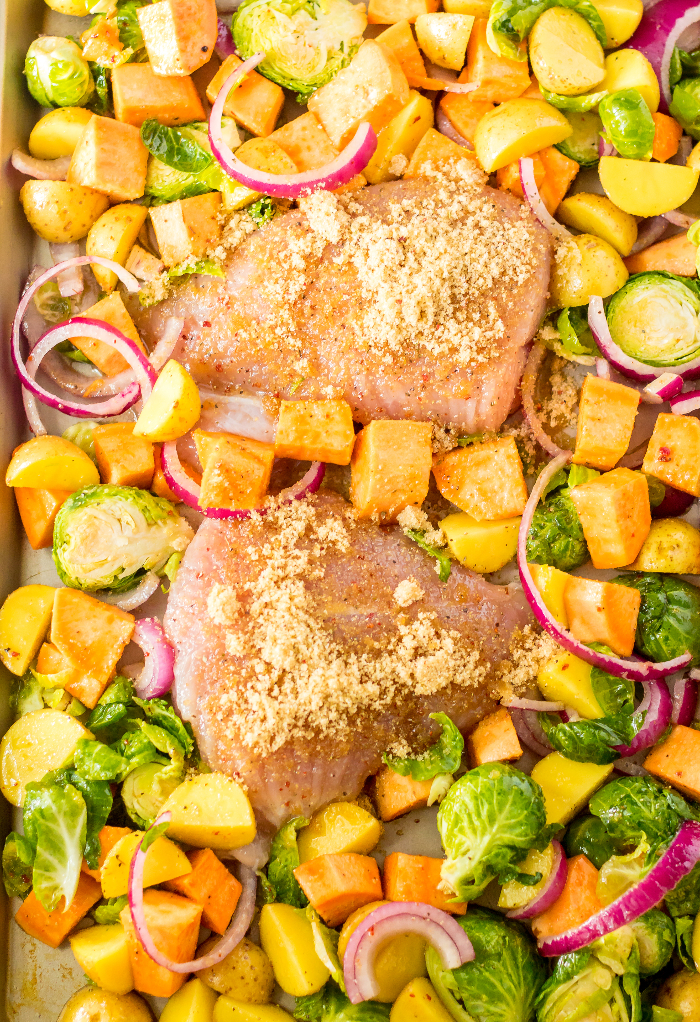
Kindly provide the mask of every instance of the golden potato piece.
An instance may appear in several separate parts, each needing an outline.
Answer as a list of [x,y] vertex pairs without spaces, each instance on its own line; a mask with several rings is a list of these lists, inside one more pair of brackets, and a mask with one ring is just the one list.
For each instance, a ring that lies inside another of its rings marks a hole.
[[72,155],[85,128],[93,112],[82,107],[60,107],[49,112],[38,121],[30,134],[28,144],[29,152],[37,158],[49,160]]
[[3,794],[13,806],[23,805],[26,784],[40,779],[48,772],[59,768],[71,761],[78,739],[92,739],[92,734],[77,720],[63,711],[47,708],[28,713],[18,719],[8,730],[0,743],[0,788]]
[[529,156],[549,146],[555,145],[572,134],[573,128],[562,112],[542,100],[521,97],[506,101],[484,115],[479,122],[475,134],[474,145],[479,163],[487,173],[492,173],[519,158]]
[[[244,937],[228,956],[215,965],[200,971],[198,975],[208,987],[237,1001],[254,1004],[265,1004],[270,1001],[274,987],[275,978],[271,962],[264,950],[249,939]],[[198,957],[202,957],[210,952],[221,938],[214,936],[203,943],[198,950]]]
[[563,223],[580,231],[597,236],[612,246],[624,258],[629,255],[637,239],[638,230],[636,218],[620,209],[606,196],[590,193],[580,192],[563,200],[557,210],[557,218]]
[[162,808],[161,812],[169,811],[173,814],[168,830],[169,837],[195,847],[218,849],[232,849],[248,844],[256,837],[256,823],[249,800],[242,788],[226,775],[218,772],[193,776],[178,786]]
[[620,256],[608,242],[591,234],[580,234],[557,250],[550,285],[550,308],[560,308],[587,304],[591,296],[598,295],[605,298],[621,288],[628,278],[629,274]]
[[63,1008],[58,1022],[153,1022],[153,1016],[147,1004],[137,994],[129,993],[122,995],[112,993],[94,986],[83,988],[73,995]]
[[29,224],[39,236],[51,243],[72,243],[85,237],[93,224],[109,205],[109,198],[94,189],[61,181],[45,180],[27,180],[20,191],[20,199]]
[[529,55],[533,71],[540,84],[549,91],[563,95],[575,96],[594,89],[605,77],[605,66],[603,49],[593,30],[585,19],[573,10],[560,7],[553,7],[543,13],[536,21],[529,38]]
[[[148,208],[130,203],[125,203],[110,207],[92,226],[88,234],[86,245],[86,254],[103,257],[124,265],[143,225],[148,215]],[[102,290],[108,293],[116,287],[117,277],[114,272],[97,264],[92,264],[92,271]]]
[[700,531],[684,520],[676,518],[654,520],[648,535],[636,559],[629,567],[637,571],[685,574],[700,574]]

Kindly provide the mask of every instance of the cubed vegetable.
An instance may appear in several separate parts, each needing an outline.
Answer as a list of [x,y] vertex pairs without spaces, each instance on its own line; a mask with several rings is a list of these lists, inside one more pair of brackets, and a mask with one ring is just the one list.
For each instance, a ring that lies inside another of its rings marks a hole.
[[338,151],[315,116],[311,113],[307,112],[277,129],[269,136],[289,157],[299,172],[315,169],[324,166],[336,158]]
[[566,706],[570,706],[581,716],[587,719],[594,719],[604,716],[603,711],[595,695],[591,680],[591,666],[583,660],[568,652],[561,652],[546,662],[539,672],[537,678],[537,683],[541,693],[546,700],[563,702]]
[[413,34],[409,21],[404,19],[392,25],[377,36],[376,41],[393,53],[407,78],[408,83],[411,88],[429,88],[428,83],[432,83],[434,88],[438,87],[436,82],[432,79],[428,78],[424,61]]
[[440,12],[419,15],[416,21],[416,34],[420,47],[430,61],[439,66],[460,72],[465,62],[467,45],[474,22],[474,17],[469,15]]
[[382,889],[378,866],[375,860],[369,856],[351,853],[321,855],[298,866],[294,871],[295,876],[311,904],[328,925],[334,927],[340,925],[353,911],[368,903],[382,898]]
[[155,467],[154,462],[153,444],[141,436],[135,434],[134,423],[113,423],[96,426],[93,431],[93,439],[98,468],[103,483],[132,486],[148,489],[151,484]]
[[[88,255],[99,256],[124,266],[149,213],[147,207],[129,203],[114,206],[101,215],[89,230],[85,249]],[[97,264],[92,264],[91,269],[102,290],[106,292],[113,291],[117,284],[117,276],[113,271]],[[119,358],[126,368],[125,360],[119,353],[110,348],[113,355]],[[139,67],[144,66],[139,64],[126,64],[122,67]],[[116,321],[113,325],[126,332]],[[93,310],[103,304],[98,302]]]
[[545,178],[539,194],[548,210],[551,214],[557,209],[580,169],[580,164],[551,145],[540,151],[539,155],[545,169]]
[[177,787],[161,811],[171,811],[172,817],[168,830],[171,837],[192,846],[216,849],[232,849],[248,844],[254,839],[256,832],[255,819],[248,799],[242,788],[226,775],[216,772],[190,777]]
[[634,254],[625,259],[625,264],[629,273],[634,274],[643,272],[663,270],[682,276],[697,276],[696,263],[697,247],[689,241],[686,234],[682,233],[650,246],[642,251]]
[[156,256],[149,252],[140,245],[135,244],[131,249],[125,263],[125,268],[140,280],[149,281],[155,280],[165,269],[163,262]]
[[494,103],[487,101],[473,99],[473,93],[464,94],[446,93],[440,101],[440,107],[447,117],[452,125],[459,134],[473,145],[477,126],[483,116],[489,111],[494,109]]
[[390,1022],[450,1022],[452,1017],[442,1004],[435,990],[427,978],[421,977],[412,980],[402,991],[392,1006],[390,1017]]
[[369,854],[379,841],[382,831],[381,823],[366,810],[354,803],[346,802],[335,802],[314,814],[309,824],[300,831],[297,842],[299,851],[300,862],[305,862],[323,854],[351,852],[362,854]]
[[651,522],[648,483],[643,475],[626,468],[619,468],[570,489],[570,494],[579,516],[594,567],[599,568],[616,568],[630,564],[638,554],[649,533]]
[[603,49],[588,21],[574,10],[561,7],[552,7],[543,12],[534,24],[528,39],[529,54],[533,72],[542,87],[557,94],[575,96],[592,90],[605,78],[605,66]]
[[503,707],[481,720],[468,737],[467,743],[470,765],[475,768],[483,763],[500,761],[504,762],[517,760],[522,756],[523,752],[509,712]]
[[53,610],[55,587],[41,585],[28,585],[14,590],[5,600],[0,611],[0,658],[9,671],[20,677],[24,674],[35,657],[47,633]]
[[[426,975],[425,953],[426,949],[425,942],[418,934],[404,933],[385,942],[379,950],[374,961],[374,975],[379,988],[374,1000],[385,1003],[393,1002],[407,983],[416,978]],[[387,902],[381,901],[371,903],[357,910],[347,919],[342,928],[338,945],[338,955],[342,964],[349,939],[359,924],[370,913]]]
[[207,249],[216,242],[220,235],[219,215],[221,203],[221,192],[210,192],[157,206],[151,207],[150,214],[159,248],[164,264],[170,267],[185,261],[192,257],[196,259],[202,257]]
[[649,163],[639,160],[603,156],[599,163],[600,180],[607,196],[620,208],[628,213],[642,217],[661,215],[684,204],[693,193],[698,181],[698,172],[689,168],[666,163]]
[[410,22],[415,22],[418,16],[436,11],[439,5],[439,0],[369,0],[368,9],[368,24],[392,24],[406,20]]
[[[201,414],[201,403],[197,385],[188,372],[177,360],[170,359],[160,373],[151,394],[145,403],[133,429],[134,438],[141,438],[141,443],[152,448],[151,441],[165,442],[177,439],[192,429]],[[147,489],[150,484],[150,478],[148,483],[130,483]]]
[[227,996],[220,996],[215,1004],[213,1016],[213,1022],[290,1022],[293,1016],[280,1007],[274,1004],[247,1004],[239,1002]]
[[61,181],[29,179],[21,188],[19,198],[30,226],[39,236],[50,243],[63,244],[76,242],[84,237],[109,204],[107,197],[92,187],[84,187],[80,184]]
[[421,176],[427,171],[433,174],[437,171],[456,164],[465,159],[475,159],[473,154],[431,127],[424,135],[415,150],[403,175],[405,179]]
[[[244,1003],[265,1004],[271,1000],[275,983],[274,972],[269,958],[261,947],[244,937],[229,954],[218,963],[199,972],[202,981],[213,990]],[[207,954],[218,942],[218,937],[212,937],[198,948],[202,955]]]
[[203,471],[199,502],[201,507],[259,508],[266,495],[275,455],[274,445],[267,443],[223,433],[209,433],[196,429],[193,433]]
[[517,98],[506,101],[484,115],[477,126],[474,142],[477,157],[480,164],[487,173],[491,173],[519,158],[525,157],[562,141],[572,133],[573,129],[563,113],[542,100]]
[[366,519],[378,513],[389,519],[395,518],[398,513],[410,505],[420,506],[427,496],[430,478],[432,424],[428,422],[415,422],[404,420],[373,420],[357,434],[351,461],[350,498],[359,516]]
[[[266,137],[272,133],[284,103],[284,93],[281,87],[253,70],[246,77],[228,96],[224,105],[224,115],[234,118],[236,122],[252,134],[259,137]],[[206,93],[209,102],[213,104],[224,82],[242,62],[238,57],[230,54],[222,64],[219,70],[207,87]]]
[[[469,94],[470,98],[482,102],[501,103],[518,98],[531,85],[527,61],[518,61],[494,52],[489,44],[487,36],[487,15],[476,19],[472,28],[467,49],[467,64],[459,78],[460,82],[477,83],[478,88]],[[533,151],[542,146],[535,146]],[[544,142],[543,145],[554,143]]]
[[433,124],[433,104],[423,95],[411,89],[408,104],[389,123],[380,133],[376,150],[363,172],[369,183],[374,184],[392,179],[398,176],[391,168],[392,162],[396,157],[405,157],[408,161],[412,157],[419,143]]
[[[192,867],[185,854],[175,843],[166,837],[160,837],[147,849],[144,867],[143,887],[149,887],[192,873]],[[129,872],[132,858],[143,835],[139,831],[126,834],[115,843],[106,855],[101,868],[101,884],[104,898],[120,897],[128,892]]]
[[390,821],[410,811],[427,806],[432,784],[432,780],[422,781],[417,781],[408,776],[403,776],[385,765],[380,768],[373,780],[373,798],[382,821]]
[[44,115],[34,126],[29,136],[28,145],[30,154],[36,158],[50,160],[72,155],[84,129],[92,116],[92,112],[83,107],[59,107]]
[[637,238],[637,223],[634,217],[618,208],[609,198],[592,193],[580,192],[563,200],[557,209],[557,217],[563,223],[585,233],[592,234],[606,241],[622,256],[628,256]]
[[[362,122],[367,120],[378,133],[389,123],[409,101],[408,81],[395,56],[388,49],[368,38],[360,47],[348,66],[340,71],[332,80],[314,93],[308,103],[309,110],[318,118],[334,145],[341,150],[349,142]],[[369,81],[373,87],[366,87]]]
[[426,903],[449,913],[461,915],[467,911],[467,904],[454,900],[452,894],[444,892],[441,888],[441,870],[444,860],[438,858],[394,852],[385,857],[383,872],[383,881],[384,897],[390,901],[417,901]]
[[[151,487],[151,492],[172,502],[177,503],[179,499],[170,489],[168,485],[162,468],[161,455],[161,445],[155,444],[154,449],[155,470]],[[195,468],[185,461],[181,461],[183,470],[197,485],[201,485],[201,475]]]
[[618,48],[633,35],[641,20],[643,13],[643,7],[642,0],[596,0],[594,5],[600,16],[606,31],[608,48]]
[[644,768],[650,773],[661,780],[675,787],[692,799],[700,802],[700,732],[691,727],[675,725],[666,739],[654,748],[644,762]]
[[450,515],[440,521],[440,526],[447,540],[450,553],[469,569],[483,574],[499,570],[512,560],[516,553],[520,517],[493,521],[478,521],[465,512]]
[[[103,322],[117,329],[144,351],[144,348],[134,323],[125,307],[120,294],[115,291],[99,301],[80,315]],[[75,337],[71,339],[74,346],[84,353],[104,375],[111,377],[129,369],[129,364],[122,354],[109,344],[88,335],[83,337]],[[142,223],[145,217],[138,219]]]
[[351,407],[346,401],[337,399],[301,401],[281,401],[274,445],[276,457],[322,462],[343,465],[349,465],[355,440]]
[[82,872],[86,873],[100,883],[102,878],[101,869],[107,856],[113,847],[124,837],[129,835],[133,832],[130,828],[122,827],[104,826],[99,833],[100,851],[97,869],[90,869],[84,858],[81,868]]
[[144,193],[148,153],[137,128],[111,118],[94,115],[88,123],[75,149],[67,175],[67,182],[104,193],[113,201],[121,202],[141,197]]
[[100,1022],[152,1022],[153,1017],[148,1005],[135,993],[120,995],[112,993],[90,984],[73,995],[64,1006],[57,1022],[81,1022],[86,1018]]
[[[146,890],[144,894],[144,912],[146,925],[156,948],[174,962],[185,962],[193,959],[197,945],[202,908],[188,900],[170,892],[157,890]],[[128,904],[119,915],[128,940],[135,990],[158,997],[169,997],[184,985],[186,975],[173,972],[155,963],[146,952],[135,931]]]
[[210,60],[217,36],[217,14],[214,0],[160,0],[155,3],[137,8],[136,12],[147,53],[154,73],[161,76],[187,76]]
[[489,0],[443,0],[443,9],[450,13],[472,14],[475,18],[487,19],[490,12],[490,4]]
[[636,590],[611,583],[572,576],[564,591],[564,600],[571,633],[583,643],[599,642],[609,646],[616,655],[626,657],[632,654],[634,646],[635,633],[641,598]]
[[37,550],[51,547],[53,542],[53,531],[55,519],[59,509],[71,494],[70,490],[51,489],[27,487],[15,487],[14,492],[20,517],[28,540],[33,549]]
[[43,907],[32,889],[15,916],[15,921],[26,933],[53,948],[57,948],[92,907],[101,897],[100,886],[91,877],[81,874],[75,896],[70,905],[66,909],[63,897],[56,909],[49,911]]
[[568,628],[568,621],[564,604],[564,591],[569,579],[568,573],[548,565],[528,564],[534,582],[540,593],[547,608],[559,623]]
[[214,1009],[217,999],[216,993],[205,984],[201,978],[195,978],[190,980],[173,995],[169,999],[160,1016],[160,1022],[212,1022]]
[[566,824],[579,812],[598,788],[607,780],[613,769],[613,764],[601,765],[576,762],[568,759],[558,752],[553,752],[535,764],[531,772],[532,779],[538,783],[542,789],[545,800],[548,824],[555,823]]
[[223,934],[229,925],[239,899],[242,888],[240,883],[217,857],[212,850],[207,848],[188,852],[187,857],[191,867],[191,872],[165,882],[167,888],[186,897],[202,907],[202,925],[218,934]]
[[521,461],[514,438],[509,436],[469,445],[434,457],[433,462],[433,471],[438,489],[449,500],[478,521],[508,519],[521,515],[527,502],[528,495],[523,473]]
[[25,788],[28,783],[39,780],[48,772],[62,767],[71,762],[77,742],[84,738],[92,738],[91,733],[74,717],[59,710],[46,708],[25,714],[12,724],[0,741],[0,789],[7,800],[14,806],[20,806],[24,803]]
[[653,117],[655,128],[655,132],[652,155],[653,159],[663,162],[671,158],[676,154],[683,131],[681,125],[673,118],[665,114],[655,113]]
[[576,445],[573,457],[574,464],[586,464],[601,470],[612,469],[628,449],[640,399],[639,392],[633,388],[590,374],[585,377],[579,403]]
[[6,473],[5,481],[8,486],[21,486],[74,491],[99,482],[99,475],[95,464],[83,450],[69,441],[57,436],[48,434],[35,437],[15,448]]
[[638,90],[652,113],[657,111],[660,99],[660,89],[658,79],[650,62],[639,50],[627,48],[609,54],[605,59],[605,77],[599,88],[611,93],[631,88]]
[[[286,152],[271,136],[267,138],[253,138],[244,143],[236,152],[237,159],[247,165],[263,172],[282,175],[295,174],[299,169]],[[249,205],[261,197],[261,193],[235,181],[234,178],[225,183],[222,195],[225,210],[237,210]]]
[[533,919],[533,934],[540,940],[548,938],[579,926],[603,907],[597,896],[596,890],[598,871],[585,855],[576,855],[567,862],[567,877],[564,888],[558,899],[544,912]]
[[590,234],[580,234],[557,249],[550,284],[550,308],[562,308],[587,304],[593,295],[607,297],[622,287],[628,278],[629,274],[618,252],[605,240]]
[[192,79],[188,76],[165,76],[155,73],[150,63],[146,62],[122,63],[113,69],[111,78],[115,116],[117,120],[140,127],[146,119],[155,118],[162,124],[171,126],[206,120],[205,111]]
[[648,535],[634,562],[628,566],[632,570],[650,572],[660,572],[674,574],[700,574],[700,531],[681,518],[668,518],[653,521]]
[[304,912],[286,904],[274,903],[263,906],[259,923],[261,944],[271,963],[276,981],[284,991],[297,997],[306,996],[320,990],[329,977],[329,971],[315,952],[312,927]]
[[133,978],[128,945],[125,931],[120,923],[88,927],[80,931],[70,938],[71,949],[76,960],[86,976],[100,987],[116,994],[126,994],[133,989]]
[[654,476],[662,482],[694,496],[700,496],[700,421],[695,417],[660,413],[657,419],[641,469],[645,474]]

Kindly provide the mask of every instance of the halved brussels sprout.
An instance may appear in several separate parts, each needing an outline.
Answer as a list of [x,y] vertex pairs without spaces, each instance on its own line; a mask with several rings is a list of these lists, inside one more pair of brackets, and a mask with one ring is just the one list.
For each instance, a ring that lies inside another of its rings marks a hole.
[[669,111],[674,118],[680,123],[686,133],[697,139],[700,139],[700,76],[682,79],[674,89]]
[[[164,126],[152,119],[144,122],[141,129],[141,138],[151,154],[148,162],[145,194],[158,204],[198,195],[221,188],[225,177],[223,170],[211,153],[207,135],[207,125],[203,122],[195,122],[179,127]],[[222,118],[222,136],[232,150],[241,143],[235,123],[231,118]]]
[[31,44],[27,52],[25,62],[25,73],[30,93],[39,104],[46,107],[64,107],[86,106],[94,91],[94,83],[87,61],[83,58],[81,48],[69,39],[57,36],[42,36]]
[[238,52],[245,59],[262,50],[267,56],[257,67],[258,71],[273,81],[295,92],[300,102],[306,102],[311,93],[328,82],[349,62],[360,45],[367,22],[364,5],[351,3],[347,0],[244,0],[232,19],[232,33]]
[[696,281],[664,272],[647,272],[631,276],[625,285],[613,295],[607,309],[607,318],[612,338],[625,353],[652,366],[680,365],[700,355],[700,299]]
[[182,781],[182,775],[173,770],[170,764],[164,765],[159,762],[154,762],[138,767],[129,773],[123,783],[121,792],[125,807],[132,820],[139,826],[147,826],[151,824],[169,797]]

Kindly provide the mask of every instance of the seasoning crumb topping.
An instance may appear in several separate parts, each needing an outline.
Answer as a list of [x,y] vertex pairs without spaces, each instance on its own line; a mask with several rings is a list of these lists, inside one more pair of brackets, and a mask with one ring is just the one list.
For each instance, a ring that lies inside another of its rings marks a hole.
[[401,608],[407,608],[424,597],[425,593],[415,578],[412,576],[399,583],[394,592],[394,600]]

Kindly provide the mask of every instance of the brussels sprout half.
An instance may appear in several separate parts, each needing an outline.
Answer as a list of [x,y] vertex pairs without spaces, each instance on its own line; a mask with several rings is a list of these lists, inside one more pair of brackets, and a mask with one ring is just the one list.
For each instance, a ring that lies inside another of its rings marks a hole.
[[674,89],[669,111],[674,118],[680,123],[686,133],[697,139],[700,139],[700,76],[682,79]]
[[637,622],[635,648],[643,655],[658,663],[690,651],[694,667],[700,663],[700,589],[676,576],[658,573],[638,573],[616,577],[612,582],[639,590],[642,600]]
[[256,70],[278,84],[296,92],[299,102],[306,102],[311,93],[331,80],[350,60],[361,44],[367,22],[364,5],[351,3],[347,0],[244,0],[232,19],[232,35],[238,51],[245,60],[261,50],[267,55]]
[[700,355],[700,300],[695,282],[666,272],[648,272],[633,275],[623,287],[612,296],[606,311],[607,319],[612,338],[626,354],[652,366],[669,366],[680,365]]
[[130,772],[123,783],[121,792],[125,807],[132,820],[140,827],[149,826],[157,816],[160,810],[174,790],[178,787],[184,777],[172,769],[171,764],[165,766],[157,761],[138,767]]
[[64,107],[86,106],[94,91],[94,83],[87,61],[83,58],[81,48],[69,39],[57,36],[43,36],[31,43],[25,61],[25,73],[30,93],[39,104],[46,107]]

